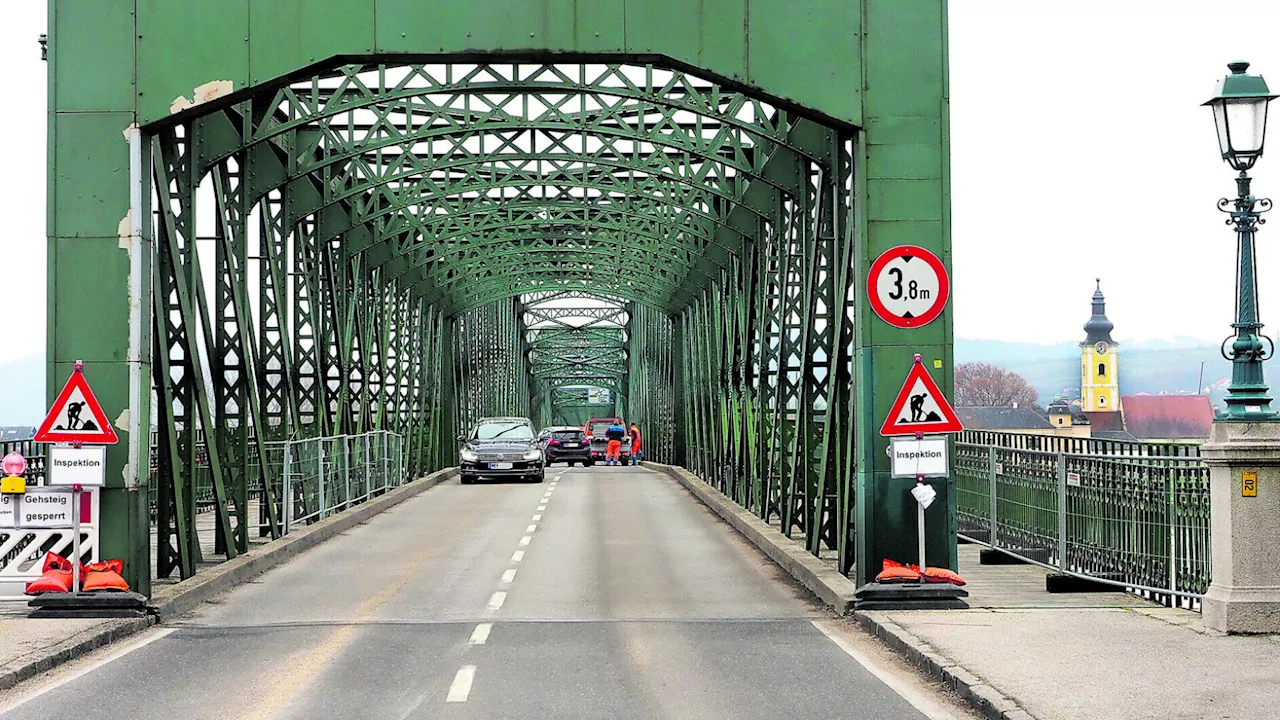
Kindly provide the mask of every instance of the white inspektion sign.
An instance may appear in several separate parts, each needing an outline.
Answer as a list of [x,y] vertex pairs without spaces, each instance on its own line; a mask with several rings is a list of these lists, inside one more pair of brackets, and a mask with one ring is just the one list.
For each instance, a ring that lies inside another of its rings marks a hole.
[[82,447],[78,448],[53,446],[49,453],[48,477],[50,485],[61,486],[69,486],[77,484],[87,487],[98,487],[104,485],[106,462],[106,448],[101,446]]
[[932,436],[921,439],[894,437],[891,443],[890,452],[892,464],[892,476],[897,477],[937,477],[949,475],[947,436]]

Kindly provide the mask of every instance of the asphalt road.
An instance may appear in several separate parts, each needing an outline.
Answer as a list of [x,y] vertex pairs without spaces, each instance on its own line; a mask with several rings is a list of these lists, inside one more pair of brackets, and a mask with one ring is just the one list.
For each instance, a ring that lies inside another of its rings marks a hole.
[[140,639],[20,687],[0,700],[6,718],[514,718],[862,718],[888,720],[969,716],[874,647],[874,642],[832,617],[671,479],[635,468],[554,469],[545,484],[442,485],[248,583],[181,621],[148,631]]

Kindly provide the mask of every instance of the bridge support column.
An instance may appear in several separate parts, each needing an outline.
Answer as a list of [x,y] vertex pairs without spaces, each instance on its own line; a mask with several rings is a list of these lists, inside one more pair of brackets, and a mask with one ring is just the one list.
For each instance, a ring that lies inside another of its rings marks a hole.
[[1275,633],[1280,631],[1280,522],[1280,423],[1241,423],[1219,422],[1214,424],[1209,443],[1202,447],[1202,454],[1210,468],[1212,563],[1212,581],[1203,601],[1203,618],[1209,627],[1227,633]]
[[[949,145],[949,115],[947,98],[948,68],[946,3],[910,3],[910,22],[903,22],[905,4],[888,0],[862,0],[863,19],[870,31],[862,55],[867,123],[855,146],[855,264],[859,286],[855,326],[855,355],[858,463],[855,510],[857,544],[855,581],[859,586],[873,581],[885,558],[912,562],[917,554],[916,503],[910,494],[915,479],[893,478],[887,452],[888,440],[877,433],[912,365],[914,354],[921,354],[934,379],[948,397],[953,397],[953,320],[949,307],[936,321],[917,329],[897,329],[877,318],[870,308],[864,283],[876,256],[898,245],[916,245],[936,253],[949,268],[951,264]],[[929,480],[939,496],[928,512],[926,524],[926,557],[930,566],[957,568],[955,479]],[[880,48],[909,48],[911,52],[884,54]]]

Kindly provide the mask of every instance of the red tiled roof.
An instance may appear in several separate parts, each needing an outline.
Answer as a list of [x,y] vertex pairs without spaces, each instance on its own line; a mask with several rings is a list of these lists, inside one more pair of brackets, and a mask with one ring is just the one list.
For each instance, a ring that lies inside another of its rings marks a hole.
[[1122,396],[1121,403],[1126,431],[1138,438],[1146,440],[1161,439],[1208,439],[1214,417],[1214,412],[1209,398],[1203,395],[1169,396]]
[[1120,412],[1107,411],[1105,412],[1085,412],[1079,413],[1087,418],[1091,427],[1091,432],[1108,431],[1125,431],[1124,420]]

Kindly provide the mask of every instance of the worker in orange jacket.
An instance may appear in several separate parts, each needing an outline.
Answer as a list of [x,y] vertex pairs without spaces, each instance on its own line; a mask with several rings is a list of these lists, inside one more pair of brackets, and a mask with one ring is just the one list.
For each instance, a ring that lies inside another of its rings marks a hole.
[[631,455],[633,464],[638,464],[643,459],[642,436],[637,424],[632,421],[628,431],[631,438]]

